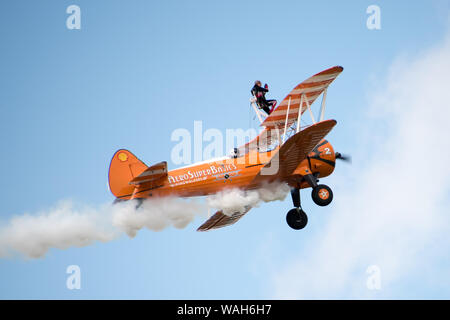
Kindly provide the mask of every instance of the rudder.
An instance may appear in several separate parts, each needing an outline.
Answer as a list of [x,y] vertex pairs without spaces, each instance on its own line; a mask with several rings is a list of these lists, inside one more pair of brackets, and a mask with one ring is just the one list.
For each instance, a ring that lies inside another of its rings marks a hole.
[[110,164],[108,177],[109,179],[109,187],[112,194],[118,198],[125,199],[130,198],[136,186],[128,184],[131,180],[140,175],[143,171],[147,169],[147,166],[132,153],[125,149],[121,149],[116,151],[111,160]]

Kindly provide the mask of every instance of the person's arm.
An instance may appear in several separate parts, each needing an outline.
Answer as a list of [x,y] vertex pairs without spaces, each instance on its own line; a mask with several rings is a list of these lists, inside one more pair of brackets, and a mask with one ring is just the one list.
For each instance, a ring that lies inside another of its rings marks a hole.
[[259,86],[255,86],[255,90],[258,92],[268,92],[269,90],[265,88]]

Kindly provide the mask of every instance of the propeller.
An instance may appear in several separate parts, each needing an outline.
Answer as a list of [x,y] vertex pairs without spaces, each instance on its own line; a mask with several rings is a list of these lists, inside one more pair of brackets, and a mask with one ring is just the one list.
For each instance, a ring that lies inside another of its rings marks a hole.
[[351,156],[349,155],[345,155],[338,152],[335,153],[335,158],[338,159],[339,159],[345,162],[351,163],[352,161]]

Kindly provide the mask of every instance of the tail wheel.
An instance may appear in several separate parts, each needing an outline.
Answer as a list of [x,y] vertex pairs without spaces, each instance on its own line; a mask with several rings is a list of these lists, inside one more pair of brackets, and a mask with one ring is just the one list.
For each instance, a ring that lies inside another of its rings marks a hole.
[[320,206],[326,206],[330,204],[332,202],[333,196],[332,190],[328,186],[321,184],[313,188],[312,193],[312,198],[315,203]]
[[292,209],[287,213],[286,220],[289,226],[293,229],[298,230],[302,229],[307,225],[308,219],[306,213],[300,208],[296,208]]

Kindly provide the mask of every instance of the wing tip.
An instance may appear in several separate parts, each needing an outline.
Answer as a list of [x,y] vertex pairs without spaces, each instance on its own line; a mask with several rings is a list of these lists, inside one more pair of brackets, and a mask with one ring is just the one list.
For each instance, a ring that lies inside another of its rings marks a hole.
[[325,119],[327,120],[323,120],[315,123],[314,125],[321,124],[332,123],[334,127],[337,123],[337,120],[333,119]]
[[341,66],[339,65],[337,65],[324,70],[318,73],[311,77],[327,74],[332,73],[340,73],[345,69]]

